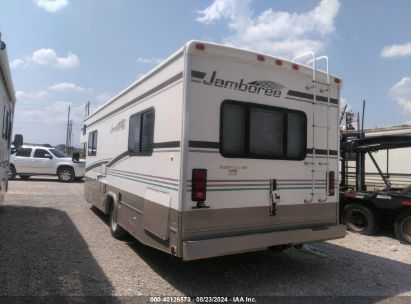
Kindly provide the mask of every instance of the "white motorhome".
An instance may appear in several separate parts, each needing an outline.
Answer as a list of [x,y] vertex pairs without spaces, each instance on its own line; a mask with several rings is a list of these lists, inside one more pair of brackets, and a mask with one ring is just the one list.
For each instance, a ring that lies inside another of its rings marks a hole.
[[[266,249],[278,245],[290,245],[345,237],[345,227],[339,224],[338,191],[338,174],[339,136],[339,101],[340,79],[308,66],[240,49],[203,42],[191,41],[153,70],[108,102],[84,121],[82,142],[87,144],[85,195],[87,200],[109,215],[111,233],[120,238],[126,231],[145,244],[188,260]],[[316,58],[312,53],[312,65],[325,57]]]
[[10,71],[6,47],[6,45],[0,38],[0,126],[1,130],[0,143],[0,201],[2,201],[7,188],[9,165],[9,161],[11,142],[14,108],[16,100],[13,84]]

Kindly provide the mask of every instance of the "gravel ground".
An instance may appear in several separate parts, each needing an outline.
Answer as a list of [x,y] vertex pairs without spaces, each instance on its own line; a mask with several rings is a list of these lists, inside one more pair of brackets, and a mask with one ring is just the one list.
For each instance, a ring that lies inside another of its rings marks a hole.
[[63,184],[54,179],[32,179],[28,181],[17,180],[10,182],[6,199],[0,208],[0,296],[57,296],[74,295],[81,296],[104,295],[123,296],[146,295],[228,295],[323,296],[378,296],[384,299],[400,295],[411,296],[411,246],[401,245],[390,232],[384,232],[374,238],[349,233],[345,239],[311,244],[299,250],[293,248],[280,253],[268,251],[216,258],[185,263],[142,245],[131,238],[123,242],[112,239],[104,217],[83,199],[83,183]]

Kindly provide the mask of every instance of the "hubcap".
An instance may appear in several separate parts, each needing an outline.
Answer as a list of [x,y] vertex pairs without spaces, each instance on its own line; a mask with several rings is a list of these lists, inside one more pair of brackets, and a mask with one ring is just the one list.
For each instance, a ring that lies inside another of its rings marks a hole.
[[401,225],[401,232],[405,240],[409,243],[411,243],[411,216],[404,219]]
[[12,176],[12,171],[10,168],[7,173],[8,178],[11,178]]
[[367,228],[368,224],[368,222],[364,213],[359,210],[352,210],[349,216],[349,220],[348,222],[351,229],[357,232],[361,232],[365,230]]
[[60,177],[63,181],[67,181],[71,180],[72,176],[72,174],[70,170],[62,170],[60,173]]

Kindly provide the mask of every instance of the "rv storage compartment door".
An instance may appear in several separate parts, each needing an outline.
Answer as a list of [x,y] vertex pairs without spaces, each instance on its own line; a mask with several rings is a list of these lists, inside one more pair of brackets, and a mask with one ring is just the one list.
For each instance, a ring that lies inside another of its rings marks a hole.
[[143,228],[163,240],[169,240],[169,210],[170,206],[171,198],[169,193],[150,188],[146,188],[145,193],[144,207],[143,214]]

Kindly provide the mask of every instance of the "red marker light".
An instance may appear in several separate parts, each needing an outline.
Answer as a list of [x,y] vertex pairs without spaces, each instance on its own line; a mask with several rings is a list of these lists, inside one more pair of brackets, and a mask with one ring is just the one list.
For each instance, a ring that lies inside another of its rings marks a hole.
[[334,78],[334,82],[338,84],[342,81],[341,80],[337,78]]
[[275,59],[275,64],[281,66],[283,64],[282,60],[277,59],[276,61]]
[[299,66],[297,64],[293,64],[292,67],[292,69],[297,70],[299,70]]
[[195,46],[197,50],[199,50],[204,51],[205,49],[205,45],[200,43],[197,43]]
[[262,55],[257,55],[257,60],[263,62],[265,61],[265,57]]

